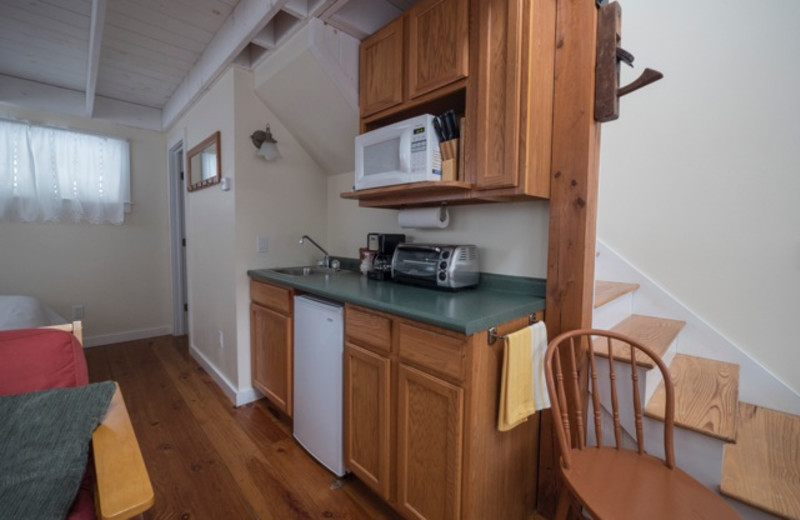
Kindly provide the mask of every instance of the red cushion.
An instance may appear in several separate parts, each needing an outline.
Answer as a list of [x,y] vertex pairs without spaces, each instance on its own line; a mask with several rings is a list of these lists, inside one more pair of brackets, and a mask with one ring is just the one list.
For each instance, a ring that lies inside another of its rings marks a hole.
[[[72,334],[64,331],[45,329],[21,329],[9,331],[0,331],[0,395],[13,395],[54,388],[83,386],[89,383],[88,372],[82,346]],[[92,520],[96,518],[93,498],[94,478],[93,466],[90,461],[75,500],[67,517],[68,520]]]
[[47,329],[21,329],[9,331],[0,331],[0,395],[20,394],[45,389],[81,386],[89,383],[88,372],[82,347],[79,341],[70,333],[64,331]]

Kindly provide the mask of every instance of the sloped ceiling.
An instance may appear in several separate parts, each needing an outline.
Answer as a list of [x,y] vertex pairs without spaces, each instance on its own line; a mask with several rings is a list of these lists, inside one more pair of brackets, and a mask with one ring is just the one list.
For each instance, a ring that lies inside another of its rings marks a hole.
[[253,69],[273,53],[311,18],[316,18],[358,39],[362,39],[413,5],[418,0],[0,0],[0,102],[109,120],[133,126],[161,130],[168,128],[205,89],[233,62]]
[[335,30],[318,20],[310,20],[304,27],[254,71],[254,92],[299,141],[324,172],[330,175],[352,171],[354,166],[354,139],[358,130],[358,40]]

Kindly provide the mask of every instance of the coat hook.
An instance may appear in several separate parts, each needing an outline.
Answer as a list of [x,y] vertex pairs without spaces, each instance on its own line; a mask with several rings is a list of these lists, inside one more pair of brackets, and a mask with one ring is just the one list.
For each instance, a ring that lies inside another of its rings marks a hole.
[[663,78],[663,74],[647,67],[640,76],[630,84],[619,88],[620,70],[620,62],[633,67],[634,55],[620,46],[621,36],[621,8],[618,2],[613,2],[599,8],[597,33],[595,83],[595,120],[601,122],[616,120],[619,116],[619,97],[623,96]]
[[650,84],[663,78],[663,74],[660,72],[649,68],[645,68],[641,75],[634,81],[624,87],[619,88],[616,96],[621,97]]

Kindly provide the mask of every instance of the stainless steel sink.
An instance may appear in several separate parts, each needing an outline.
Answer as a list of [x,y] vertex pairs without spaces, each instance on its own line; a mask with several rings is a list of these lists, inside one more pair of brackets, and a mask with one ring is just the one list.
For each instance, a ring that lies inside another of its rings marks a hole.
[[320,266],[300,266],[296,267],[288,267],[271,269],[271,271],[284,275],[295,276],[327,275],[336,275],[349,273],[352,271],[340,270],[342,269],[337,270]]

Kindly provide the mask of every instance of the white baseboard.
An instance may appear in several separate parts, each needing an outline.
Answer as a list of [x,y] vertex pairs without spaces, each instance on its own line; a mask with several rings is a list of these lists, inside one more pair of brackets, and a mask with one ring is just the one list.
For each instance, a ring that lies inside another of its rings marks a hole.
[[[110,334],[100,335],[84,336],[83,344],[85,348],[100,346],[144,339],[154,337],[172,334],[172,327],[166,326],[154,328],[134,330]],[[87,330],[84,328],[84,332]]]
[[237,390],[233,383],[221,372],[217,368],[202,352],[193,345],[190,345],[189,350],[192,357],[198,364],[202,366],[236,407],[252,402],[261,398],[261,394],[251,387],[243,390]]

